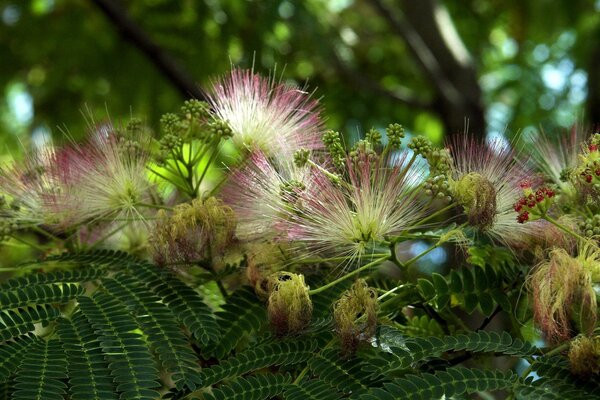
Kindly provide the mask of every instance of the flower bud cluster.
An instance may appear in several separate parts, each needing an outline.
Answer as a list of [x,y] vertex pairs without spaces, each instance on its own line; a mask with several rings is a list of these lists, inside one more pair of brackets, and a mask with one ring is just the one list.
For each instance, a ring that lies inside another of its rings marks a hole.
[[514,205],[514,209],[518,214],[517,221],[520,223],[524,223],[528,221],[533,221],[542,218],[547,212],[554,202],[555,191],[547,187],[543,187],[538,189],[534,192],[529,181],[525,181],[520,184],[524,194]]
[[382,137],[381,133],[376,129],[372,128],[367,132],[366,136],[366,140],[374,147],[380,146],[382,143],[381,141]]
[[420,155],[425,158],[428,158],[432,150],[432,142],[427,138],[423,136],[416,136],[411,139],[411,141],[407,146],[416,153]]
[[294,154],[294,163],[297,168],[302,168],[306,165],[309,160],[310,154],[310,150],[306,149],[298,149]]
[[386,133],[388,138],[388,146],[393,149],[399,149],[401,144],[401,140],[405,137],[403,126],[397,123],[389,125],[386,129]]
[[350,159],[355,166],[360,167],[366,162],[374,162],[378,158],[378,154],[373,148],[373,146],[371,142],[367,140],[359,140],[353,147],[349,154]]
[[445,149],[433,149],[427,156],[427,160],[429,164],[430,172],[430,176],[425,181],[426,194],[447,202],[452,201],[452,195],[451,186],[449,182],[449,177],[451,173],[452,158],[450,155],[449,150],[444,148]]
[[450,185],[448,181],[448,177],[443,174],[431,176],[426,179],[424,184],[425,190],[425,195],[433,197],[442,200],[448,203],[452,201],[452,194]]
[[8,239],[18,228],[17,223],[12,220],[7,219],[3,219],[1,220],[0,221],[0,242],[2,242]]
[[215,120],[208,124],[208,134],[203,137],[197,137],[205,141],[205,142],[209,142],[213,140],[227,139],[233,136],[232,130],[227,122],[222,120]]
[[341,137],[340,133],[332,130],[329,130],[324,133],[322,137],[323,142],[335,167],[340,169],[344,167],[344,165],[346,158],[346,152],[342,143]]
[[596,214],[592,218],[588,218],[584,221],[579,224],[580,231],[587,237],[595,237],[600,235],[600,215]]

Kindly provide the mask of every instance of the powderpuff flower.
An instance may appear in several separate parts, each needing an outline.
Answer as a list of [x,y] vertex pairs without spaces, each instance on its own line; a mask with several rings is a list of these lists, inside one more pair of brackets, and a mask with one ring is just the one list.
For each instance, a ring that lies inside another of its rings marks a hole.
[[148,160],[148,154],[144,149],[147,143],[143,140],[127,140],[114,134],[111,129],[99,129],[91,140],[87,144],[70,146],[57,153],[54,161],[61,172],[61,179],[64,183],[63,191],[55,203],[56,213],[65,216],[64,224],[68,226],[101,220],[111,220],[119,218],[137,220],[144,219],[143,211],[151,201],[151,196],[153,187],[147,178],[146,167]]
[[275,239],[281,236],[282,222],[290,212],[290,208],[299,200],[298,194],[309,184],[310,170],[309,166],[298,167],[292,160],[280,157],[270,158],[262,152],[254,151],[249,156],[244,165],[232,171],[228,181],[223,188],[221,195],[225,202],[233,208],[238,220],[237,236],[242,239],[254,239],[258,238]]
[[233,132],[232,140],[238,146],[251,149],[258,149],[271,156],[281,154],[292,155],[295,150],[302,148],[313,149],[319,147],[322,124],[318,110],[318,101],[311,99],[310,94],[296,87],[276,82],[273,78],[264,78],[250,70],[243,70],[234,68],[229,75],[214,83],[208,98],[214,112],[218,118],[228,123]]
[[522,194],[521,183],[532,176],[532,171],[524,163],[517,161],[517,154],[501,140],[494,140],[488,143],[482,143],[466,136],[462,136],[454,139],[448,146],[452,160],[450,183],[455,200],[463,207],[469,224],[479,232],[507,245],[514,246],[524,245],[528,239],[537,238],[542,234],[543,228],[541,221],[524,224],[517,223],[517,215],[514,210],[514,204]]
[[422,186],[418,184],[423,178],[425,172],[422,167],[412,161],[408,161],[408,151],[395,156],[380,156],[372,153],[360,152],[346,158],[343,179],[332,179],[332,176],[321,169],[312,169],[311,179],[306,189],[300,193],[300,209],[288,218],[288,239],[305,243],[309,249],[317,253],[345,257],[349,266],[356,260],[375,251],[376,246],[388,240],[392,236],[415,228],[424,215],[424,208],[421,202]]
[[29,225],[38,225],[42,224],[50,226],[57,224],[60,220],[60,216],[56,212],[56,206],[64,190],[63,172],[56,162],[58,152],[49,144],[26,155],[22,161],[0,167],[0,216],[13,221],[16,226]]
[[537,135],[534,142],[528,144],[528,149],[531,149],[531,159],[536,170],[544,175],[544,177],[561,189],[561,192],[573,193],[574,188],[570,180],[570,176],[578,164],[579,156],[587,136],[579,129],[573,127],[569,134],[562,136],[560,141],[554,140],[543,132]]
[[588,333],[595,328],[597,307],[596,296],[593,285],[600,279],[600,251],[592,242],[580,243],[579,253],[575,258],[563,248],[554,248],[549,252],[549,256],[537,265],[528,279],[528,285],[532,294],[534,306],[534,318],[548,340],[555,343],[572,337],[574,327],[584,333]]

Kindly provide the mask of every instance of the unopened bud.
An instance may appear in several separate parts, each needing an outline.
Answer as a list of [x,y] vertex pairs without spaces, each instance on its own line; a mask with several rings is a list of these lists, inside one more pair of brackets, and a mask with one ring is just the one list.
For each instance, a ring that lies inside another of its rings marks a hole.
[[598,339],[585,336],[580,336],[571,342],[568,355],[572,373],[582,378],[588,378],[593,375],[597,375],[600,371],[600,343]]
[[272,327],[276,334],[280,336],[299,332],[307,326],[310,322],[312,315],[313,306],[309,294],[309,288],[306,284],[302,275],[282,271],[278,273],[270,279],[269,283],[268,314],[269,320]]
[[366,284],[365,280],[359,279],[353,285],[334,305],[334,317],[336,328],[341,340],[343,349],[348,353],[352,353],[361,341],[365,341],[372,337],[375,333],[377,322],[377,312],[378,306],[376,292]]
[[300,168],[304,167],[307,163],[309,159],[310,155],[310,151],[307,149],[298,149],[294,154],[294,163],[296,167]]

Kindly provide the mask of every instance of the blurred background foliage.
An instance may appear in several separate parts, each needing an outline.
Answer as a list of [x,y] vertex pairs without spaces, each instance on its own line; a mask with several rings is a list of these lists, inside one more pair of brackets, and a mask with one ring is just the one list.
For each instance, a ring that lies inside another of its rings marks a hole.
[[178,109],[182,99],[200,94],[195,84],[206,88],[212,79],[227,72],[232,66],[253,67],[258,73],[273,73],[314,91],[326,109],[328,127],[345,131],[350,141],[373,126],[381,128],[392,122],[402,122],[409,132],[423,133],[438,141],[445,135],[464,131],[467,118],[470,133],[491,136],[539,130],[560,134],[576,122],[589,128],[600,122],[600,0],[478,0],[456,1],[426,0],[135,0],[0,0],[0,128],[1,154],[18,154],[21,149],[51,136],[57,141],[64,140],[64,131],[76,138],[83,136],[90,114],[97,119],[141,117],[154,129],[161,114]]

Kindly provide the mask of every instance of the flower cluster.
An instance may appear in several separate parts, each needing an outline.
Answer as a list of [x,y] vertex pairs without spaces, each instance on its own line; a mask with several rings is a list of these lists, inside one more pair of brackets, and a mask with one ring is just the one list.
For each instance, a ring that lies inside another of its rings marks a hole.
[[[429,138],[412,134],[395,122],[384,129],[369,128],[360,140],[346,144],[344,133],[324,129],[318,103],[305,90],[235,68],[212,86],[207,103],[189,99],[177,112],[163,115],[156,139],[134,118],[122,129],[109,124],[96,126],[86,142],[36,151],[20,163],[0,168],[0,240],[27,242],[30,234],[39,250],[49,250],[48,242],[59,243],[60,248],[80,250],[106,245],[106,238],[130,234],[135,253],[173,270],[195,284],[210,276],[209,291],[220,292],[217,306],[245,281],[234,274],[245,267],[247,281],[266,305],[271,326],[278,336],[304,331],[314,317],[311,296],[328,289],[352,277],[356,282],[332,304],[332,317],[341,344],[350,353],[374,335],[380,311],[389,313],[395,324],[403,322],[415,311],[403,309],[417,297],[421,316],[443,319],[454,311],[441,305],[445,299],[471,313],[479,300],[481,311],[513,307],[497,291],[515,292],[528,274],[527,287],[533,296],[533,319],[548,342],[557,343],[579,334],[590,335],[596,326],[597,305],[595,287],[600,281],[600,133],[586,140],[574,134],[562,153],[544,138],[536,151],[519,151],[520,144],[500,140],[480,141],[465,134],[452,137],[444,146],[436,146]],[[475,253],[504,254],[509,255],[477,261],[483,268],[474,273],[477,287],[494,281],[494,294],[483,299],[452,294],[475,284],[459,271],[448,280],[435,274],[430,285],[423,283],[425,256],[443,246],[457,245],[453,241]],[[379,281],[360,279],[374,271],[418,283],[373,289]],[[572,348],[573,365],[588,365],[581,352],[597,351],[597,345],[583,340]],[[406,256],[402,249],[416,248],[429,241],[428,249]],[[447,323],[448,332],[462,328]],[[306,285],[325,282],[314,290]]]

